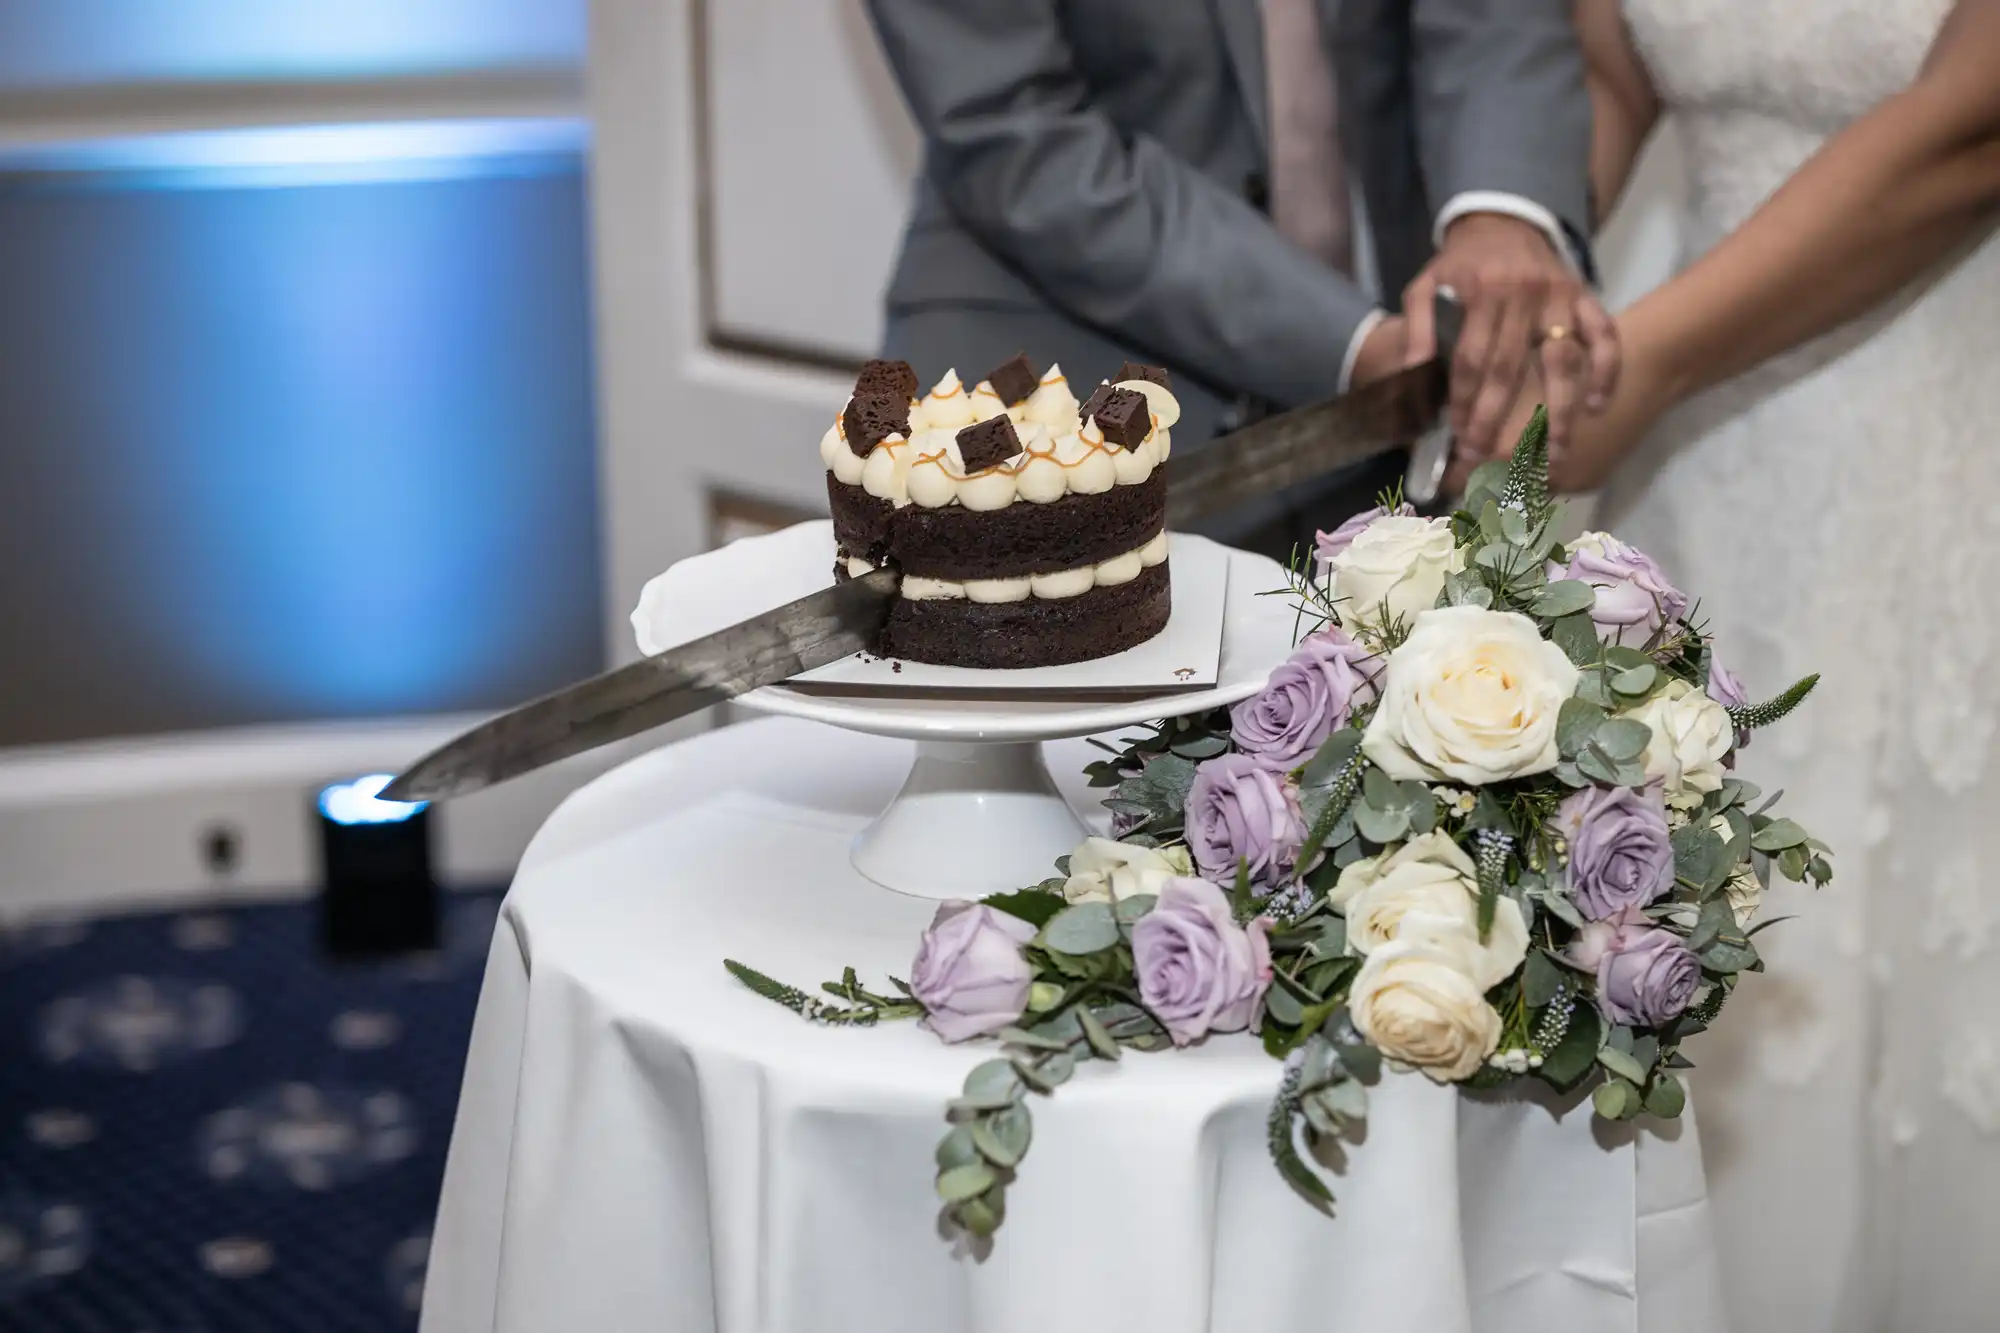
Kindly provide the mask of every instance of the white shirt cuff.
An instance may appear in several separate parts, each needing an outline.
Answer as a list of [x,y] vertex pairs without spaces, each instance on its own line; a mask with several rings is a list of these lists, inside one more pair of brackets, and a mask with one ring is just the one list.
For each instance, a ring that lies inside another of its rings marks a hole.
[[1525,197],[1498,191],[1468,191],[1450,198],[1438,215],[1434,230],[1433,243],[1442,249],[1447,228],[1458,219],[1471,213],[1495,213],[1513,217],[1529,223],[1542,232],[1573,269],[1581,272],[1583,267],[1566,230],[1552,212]]
[[1337,393],[1344,394],[1348,392],[1355,364],[1368,336],[1387,315],[1386,311],[1377,308],[1365,315],[1356,328],[1347,347],[1340,370],[1337,385]]

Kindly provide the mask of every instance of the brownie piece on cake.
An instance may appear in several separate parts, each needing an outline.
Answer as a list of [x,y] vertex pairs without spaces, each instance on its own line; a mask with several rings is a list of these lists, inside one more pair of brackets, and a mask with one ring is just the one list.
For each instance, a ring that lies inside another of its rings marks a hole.
[[953,370],[913,403],[915,378],[905,362],[870,362],[857,382],[853,397],[821,441],[838,552],[834,577],[842,580],[891,564],[904,574],[900,599],[888,618],[880,653],[913,661],[987,668],[1021,668],[1085,660],[1116,653],[1151,638],[1165,626],[1172,606],[1165,526],[1165,463],[1179,411],[1163,370],[1126,363],[1082,411],[1058,366],[1039,376],[1024,356],[1015,356],[968,390]]

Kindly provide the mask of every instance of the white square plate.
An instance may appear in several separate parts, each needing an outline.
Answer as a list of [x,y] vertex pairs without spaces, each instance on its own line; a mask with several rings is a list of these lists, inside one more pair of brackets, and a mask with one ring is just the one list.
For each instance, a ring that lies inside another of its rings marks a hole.
[[[1149,694],[1211,687],[1217,682],[1230,563],[1225,548],[1169,534],[1172,610],[1167,628],[1146,642],[1112,656],[1072,664],[1016,670],[988,670],[942,666],[856,655],[800,675],[788,687],[819,692],[950,692],[961,695],[1050,694]],[[830,521],[817,521],[733,543],[725,549],[684,560],[648,584],[632,617],[642,651],[651,654],[694,639],[830,585],[835,548]],[[728,577],[720,577],[724,560],[730,567]]]

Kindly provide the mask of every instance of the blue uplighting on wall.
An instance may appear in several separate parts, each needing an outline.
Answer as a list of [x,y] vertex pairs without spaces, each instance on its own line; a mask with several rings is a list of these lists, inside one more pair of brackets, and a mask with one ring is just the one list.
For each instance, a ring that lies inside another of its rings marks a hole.
[[519,68],[581,67],[585,45],[587,0],[7,0],[0,4],[0,86],[19,88],[118,82],[369,77]]
[[466,158],[405,153],[391,175],[327,185],[323,151],[287,183],[282,152],[197,153],[181,190],[164,160],[133,172],[143,189],[118,189],[115,169],[0,180],[0,531],[0,743],[235,723],[498,707],[598,670],[602,635],[583,156],[538,140]]

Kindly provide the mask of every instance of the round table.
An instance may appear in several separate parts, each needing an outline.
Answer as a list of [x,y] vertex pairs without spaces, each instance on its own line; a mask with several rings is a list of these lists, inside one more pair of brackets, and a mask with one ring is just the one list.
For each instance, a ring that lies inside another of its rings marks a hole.
[[[809,987],[853,964],[871,985],[906,968],[935,905],[866,882],[848,865],[848,843],[893,794],[910,761],[910,744],[775,718],[711,732],[632,761],[578,792],[553,815],[524,856],[492,945],[435,1232],[422,1326],[426,1333],[644,1330],[648,1333],[1226,1333],[1361,1328],[1373,1333],[1619,1333],[1723,1329],[1698,1149],[1690,1123],[1618,1135],[1590,1122],[1587,1103],[1460,1095],[1408,1073],[1386,1073],[1372,1093],[1369,1127],[1334,1179],[1339,1215],[1318,1215],[1285,1186],[1266,1157],[1263,1122],[1280,1068],[1246,1037],[1084,1067],[1053,1099],[1034,1098],[1036,1136],[992,1246],[972,1249],[941,1232],[931,1159],[946,1102],[989,1047],[947,1047],[911,1023],[848,1031],[814,1026],[747,991],[722,969],[725,955]],[[1098,813],[1080,775],[1089,749],[1079,742],[1050,745],[1049,764],[1078,810]]]

